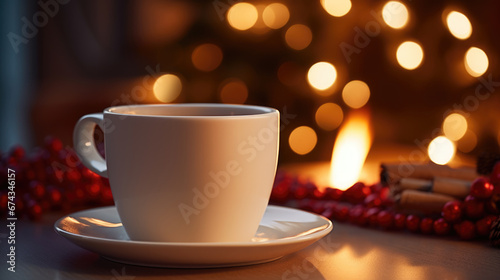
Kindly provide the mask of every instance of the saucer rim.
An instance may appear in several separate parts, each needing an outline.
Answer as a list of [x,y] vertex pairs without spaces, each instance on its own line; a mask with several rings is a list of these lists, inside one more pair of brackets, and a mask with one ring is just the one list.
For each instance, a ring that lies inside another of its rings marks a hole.
[[57,233],[63,236],[67,236],[70,238],[83,238],[97,242],[128,243],[147,246],[170,246],[183,247],[202,247],[206,248],[211,247],[244,247],[267,246],[274,246],[282,244],[290,244],[299,243],[305,240],[316,240],[325,236],[333,230],[333,223],[328,219],[318,214],[294,208],[284,206],[272,205],[268,205],[266,209],[269,208],[283,209],[287,211],[295,211],[307,213],[307,214],[316,216],[324,221],[326,227],[322,228],[315,232],[309,234],[273,239],[264,241],[232,242],[166,242],[142,241],[119,239],[114,239],[84,235],[71,232],[65,230],[60,227],[61,221],[69,216],[78,214],[83,212],[99,210],[103,211],[117,207],[113,205],[111,206],[98,207],[82,210],[65,215],[59,219],[54,224],[54,228]]

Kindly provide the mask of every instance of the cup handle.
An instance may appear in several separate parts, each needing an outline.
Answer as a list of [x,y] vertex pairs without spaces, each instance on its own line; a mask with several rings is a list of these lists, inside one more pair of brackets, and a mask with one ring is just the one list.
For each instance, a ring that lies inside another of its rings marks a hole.
[[73,132],[73,143],[76,153],[84,165],[92,171],[102,176],[108,178],[106,160],[98,153],[93,136],[96,125],[103,129],[104,125],[103,113],[96,113],[83,116],[78,121]]

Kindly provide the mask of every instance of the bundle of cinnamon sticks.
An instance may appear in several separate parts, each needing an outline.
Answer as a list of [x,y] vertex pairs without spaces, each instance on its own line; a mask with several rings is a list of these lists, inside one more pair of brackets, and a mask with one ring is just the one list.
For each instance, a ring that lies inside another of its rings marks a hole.
[[401,163],[381,163],[381,182],[388,184],[397,206],[402,210],[415,211],[426,213],[439,213],[446,202],[454,200],[462,200],[469,194],[472,181],[478,177],[476,170],[470,167],[454,168],[444,165],[439,165],[432,163],[423,164]]

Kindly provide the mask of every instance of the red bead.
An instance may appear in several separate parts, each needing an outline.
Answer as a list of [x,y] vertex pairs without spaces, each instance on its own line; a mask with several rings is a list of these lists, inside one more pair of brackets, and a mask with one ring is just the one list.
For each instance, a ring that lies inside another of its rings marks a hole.
[[373,207],[377,207],[381,206],[382,202],[382,201],[378,194],[374,193],[373,193],[369,195],[364,199],[364,204],[365,206],[370,208]]
[[477,219],[483,217],[485,213],[485,207],[484,202],[479,199],[478,198],[471,195],[470,195],[465,198],[464,205],[465,212],[468,218]]
[[490,182],[500,190],[500,161],[495,164],[492,172],[490,175]]
[[354,204],[358,204],[362,202],[363,202],[367,195],[371,194],[371,189],[368,187],[364,185],[366,184],[359,182],[357,182],[352,186],[345,191],[344,195],[346,200],[351,203]]
[[385,210],[381,210],[377,215],[377,222],[380,227],[384,229],[389,229],[392,227],[394,219],[393,214],[389,211]]
[[86,194],[87,194],[89,198],[95,198],[99,196],[101,189],[101,185],[97,183],[90,183],[92,184],[88,184],[85,186]]
[[394,204],[389,187],[383,187],[380,192],[379,195],[382,201],[382,205],[386,207],[390,207]]
[[[91,180],[97,178],[101,177],[100,176],[92,171],[86,167],[82,167],[80,171],[83,178]],[[282,182],[275,184],[273,188],[277,187],[279,184],[286,181],[282,181]]]
[[77,182],[81,180],[81,173],[76,169],[69,169],[65,174],[65,179],[72,182]]
[[311,196],[314,200],[315,199],[319,200],[324,198],[325,196],[325,191],[323,190],[321,190],[317,188],[316,189],[315,188],[311,194]]
[[274,186],[271,193],[271,199],[273,202],[280,203],[285,203],[289,196],[289,183],[285,180],[281,181],[281,182]]
[[41,199],[44,197],[45,193],[45,186],[41,183],[38,181],[31,181],[30,184],[30,192],[33,198],[37,199]]
[[81,203],[85,200],[86,196],[86,192],[83,187],[76,187],[74,191],[74,200],[69,202],[77,203]]
[[420,217],[419,217],[415,215],[408,215],[406,221],[406,228],[409,230],[413,232],[417,232],[419,230],[420,226]]
[[331,208],[325,208],[325,210],[320,214],[323,216],[328,219],[332,220],[333,218],[333,207],[329,207]]
[[346,205],[339,204],[335,206],[334,205],[332,215],[335,220],[340,222],[344,222],[347,221],[350,208],[350,207]]
[[493,223],[493,222],[499,217],[494,215],[490,215],[479,220],[475,223],[476,227],[477,233],[479,236],[488,236],[490,232],[491,227]]
[[364,216],[367,220],[369,225],[373,227],[376,227],[378,224],[378,218],[377,216],[380,211],[380,208],[376,207],[372,207],[372,208],[367,209],[364,214]]
[[380,183],[375,183],[377,184],[373,184],[368,187],[370,188],[372,193],[379,193],[384,186]]
[[423,218],[420,223],[420,231],[425,234],[432,234],[433,230],[433,228],[434,220],[431,218],[425,217],[427,218]]
[[465,220],[460,223],[455,225],[455,230],[461,239],[466,240],[470,240],[474,238],[475,238],[476,232],[475,225],[472,221]]
[[451,223],[455,223],[459,221],[462,217],[463,213],[463,206],[462,202],[458,201],[450,201],[445,204],[442,211],[442,215],[445,220]]
[[358,225],[363,226],[367,224],[367,219],[364,215],[364,211],[365,211],[364,207],[360,205],[359,205],[352,207],[349,211],[349,222]]
[[494,187],[486,178],[480,177],[473,181],[472,185],[471,186],[470,195],[471,195],[477,198],[489,198],[493,193]]
[[23,147],[19,145],[15,145],[17,146],[12,147],[10,151],[10,157],[16,160],[14,161],[16,162],[22,159],[25,155],[25,151]]
[[29,202],[28,200],[26,207],[27,207],[27,211],[28,217],[32,220],[38,220],[41,218],[42,212],[43,211],[41,205],[36,202],[37,201],[31,200]]
[[28,170],[24,170],[25,175],[24,175],[27,181],[31,181],[36,180],[36,174],[35,170],[31,169],[26,169]]
[[433,226],[434,232],[438,235],[445,235],[449,234],[451,227],[449,223],[443,218],[440,218],[435,221],[434,220]]
[[299,200],[304,198],[308,196],[308,190],[305,185],[301,184],[299,184],[294,188],[292,189],[293,197],[294,199],[298,199]]
[[45,142],[45,146],[50,152],[57,153],[63,148],[63,144],[61,140],[57,138],[51,136],[47,136],[44,141]]
[[55,208],[61,207],[60,206],[62,202],[62,196],[61,191],[53,187],[49,189],[48,194],[49,201],[54,209]]
[[340,201],[344,193],[342,190],[334,188],[327,188],[325,191],[325,197],[327,200]]
[[405,214],[397,213],[394,216],[394,228],[400,230],[404,229],[406,225],[406,220],[407,218]]

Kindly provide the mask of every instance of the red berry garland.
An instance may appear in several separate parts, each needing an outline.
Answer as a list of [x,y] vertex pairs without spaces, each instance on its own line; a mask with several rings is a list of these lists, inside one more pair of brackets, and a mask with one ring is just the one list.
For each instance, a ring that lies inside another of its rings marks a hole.
[[[359,182],[355,184],[350,188],[344,191],[329,187],[321,190],[311,182],[293,176],[282,171],[277,174],[275,184],[271,196],[271,203],[293,206],[320,214],[330,219],[340,222],[346,222],[365,227],[373,227],[386,230],[407,230],[411,232],[426,234],[433,234],[441,236],[455,235],[464,240],[471,240],[477,237],[484,238],[491,235],[495,222],[499,217],[500,185],[493,183],[491,179],[500,175],[492,174],[490,178],[480,177],[473,182],[470,193],[463,201],[451,201],[445,204],[440,215],[428,216],[413,214],[408,215],[395,211],[394,202],[391,198],[389,188],[381,184],[369,186]],[[500,165],[496,164],[494,171],[500,173]],[[498,233],[494,235],[498,238]]]
[[[27,154],[22,146],[16,146],[6,153],[0,153],[0,216],[14,216],[18,218],[27,217],[33,220],[39,220],[45,212],[63,210],[69,211],[90,206],[111,205],[113,202],[108,180],[94,173],[82,165],[72,148],[63,146],[62,140],[52,137],[46,137],[43,148],[38,148]],[[8,179],[8,169],[12,169],[11,173],[15,174],[15,185],[9,188]]]

